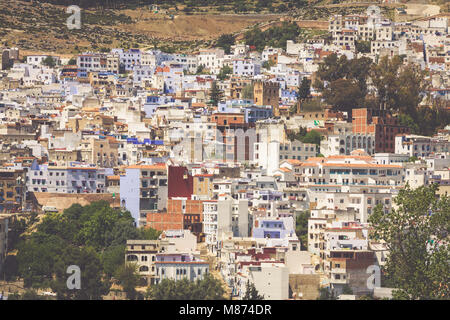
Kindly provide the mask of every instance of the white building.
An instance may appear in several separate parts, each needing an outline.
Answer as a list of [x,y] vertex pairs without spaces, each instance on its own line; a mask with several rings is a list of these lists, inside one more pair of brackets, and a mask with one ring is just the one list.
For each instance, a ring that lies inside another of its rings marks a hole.
[[249,282],[254,284],[259,294],[264,296],[264,300],[285,300],[289,298],[289,269],[285,264],[267,261],[269,262],[261,262],[259,266],[253,265],[244,266],[242,272],[245,276],[241,276],[239,280],[241,288],[239,292],[245,293],[247,284]]
[[235,75],[252,77],[257,75],[260,74],[261,66],[261,64],[252,60],[253,59],[233,59],[233,74]]
[[403,135],[395,137],[395,154],[406,154],[412,157],[414,156],[418,158],[423,158],[429,156],[433,152],[432,143],[431,137],[422,136],[414,135]]
[[355,150],[364,150],[364,152],[370,155],[374,154],[375,148],[375,136],[372,134],[356,134],[349,132],[337,134],[328,135],[326,139],[322,140],[320,144],[320,153],[326,157],[334,155],[350,155],[351,152]]

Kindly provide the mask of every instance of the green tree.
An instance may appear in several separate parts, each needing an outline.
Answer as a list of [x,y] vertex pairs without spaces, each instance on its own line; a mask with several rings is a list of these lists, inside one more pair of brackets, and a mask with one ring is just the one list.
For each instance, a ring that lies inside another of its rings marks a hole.
[[42,62],[43,65],[47,66],[52,68],[56,66],[56,62],[55,61],[51,56],[47,56]]
[[3,270],[3,279],[7,281],[13,281],[17,278],[19,269],[17,258],[15,255],[7,255],[4,261]]
[[363,106],[367,93],[367,82],[372,66],[372,60],[364,57],[356,59],[348,60],[345,55],[339,56],[336,54],[331,54],[325,58],[323,63],[319,64],[319,68],[317,72],[317,78],[314,86],[321,91],[326,102],[330,104],[339,111],[343,111],[348,113],[348,119],[351,119],[352,109]]
[[417,120],[417,107],[422,99],[422,94],[427,84],[424,80],[424,73],[417,68],[411,65],[403,66],[403,60],[399,55],[392,58],[386,56],[381,58],[378,64],[372,66],[370,73],[371,78],[377,94],[380,109],[390,110],[394,112],[399,112],[409,115],[413,120]]
[[364,94],[361,90],[356,82],[352,80],[343,79],[339,79],[332,82],[327,86],[323,92],[323,96],[324,100],[335,108],[339,111],[347,112],[348,116],[348,119],[352,120],[352,109],[362,106],[364,99]]
[[177,281],[169,279],[165,279],[156,285],[153,286],[148,289],[148,295],[154,300],[224,300],[223,296],[225,292],[220,281],[207,274],[202,280],[198,280],[191,282],[186,279],[179,280]]
[[254,283],[250,283],[250,281],[248,281],[246,285],[246,292],[242,300],[264,300],[264,295],[260,295],[255,286]]
[[298,99],[303,100],[307,99],[310,97],[311,93],[311,80],[305,77],[303,77],[303,78],[300,85],[298,89]]
[[101,261],[105,275],[110,278],[114,275],[117,270],[124,264],[124,260],[126,249],[126,245],[115,245],[117,246],[112,246],[103,251],[101,255]]
[[355,43],[356,51],[359,53],[370,53],[370,41],[358,40],[360,41],[355,41]]
[[409,162],[414,162],[418,160],[419,159],[415,156],[413,156],[409,158],[408,161]]
[[407,127],[411,130],[411,133],[418,134],[420,134],[421,130],[419,125],[416,122],[410,115],[401,113],[398,117],[399,121],[400,124]]
[[225,293],[225,291],[221,282],[221,281],[215,278],[211,274],[207,274],[201,280],[197,280],[192,283],[192,293],[193,299],[198,300],[222,300]]
[[138,268],[136,264],[132,263],[125,263],[117,270],[116,277],[123,289],[126,294],[127,298],[131,300],[135,300],[137,296],[136,288],[139,282],[140,277],[138,273]]
[[310,212],[308,211],[301,211],[296,217],[296,234],[298,237],[300,241],[302,250],[307,250],[308,234],[308,220],[310,217]]
[[219,89],[219,88],[216,81],[213,81],[211,86],[210,93],[210,98],[211,104],[216,107],[221,100],[223,96],[223,91]]
[[[102,280],[102,265],[99,256],[92,247],[86,247],[80,248],[72,246],[68,246],[63,250],[62,254],[58,255],[54,270],[55,270],[55,279],[51,284],[51,288],[56,293],[59,300],[101,300],[103,295],[104,295],[108,292],[110,287],[109,283]],[[81,272],[81,289],[73,290],[67,288],[67,280],[68,276],[67,271],[67,266],[75,265],[79,267]]]
[[242,90],[242,98],[245,99],[253,99],[254,97],[254,88],[253,84],[249,84],[245,86],[244,87]]
[[233,69],[227,65],[226,65],[222,67],[217,77],[218,79],[222,81],[229,77],[233,72]]
[[372,237],[377,241],[382,241],[386,243],[389,253],[383,271],[397,290],[395,296],[410,299],[450,299],[450,273],[448,264],[450,256],[448,243],[450,230],[450,198],[446,195],[437,196],[438,185],[434,184],[430,186],[422,186],[416,189],[411,189],[408,185],[400,191],[395,200],[395,207],[386,215],[381,206],[377,206],[369,220],[373,227]]
[[342,294],[347,295],[351,295],[353,294],[353,290],[351,288],[348,284],[345,284],[342,290]]
[[263,31],[256,27],[244,33],[244,41],[246,45],[255,46],[256,50],[260,52],[264,50],[265,46],[269,46],[286,49],[287,40],[296,40],[299,35],[300,35],[301,31],[300,27],[295,23],[283,22],[281,26],[275,26]]
[[265,69],[270,70],[271,67],[274,66],[274,62],[271,60],[267,60],[262,63],[262,67]]
[[71,58],[68,62],[67,65],[76,65],[77,63],[76,59],[75,58]]
[[24,280],[24,286],[37,288],[42,287],[44,288],[49,286],[53,278],[53,272],[55,264],[57,258],[63,251],[65,244],[63,240],[57,236],[44,234],[37,232],[31,236],[31,238],[26,241],[21,242],[18,247],[17,260],[19,267],[19,274]]
[[231,46],[235,44],[235,37],[231,34],[223,34],[217,39],[216,46],[224,49],[226,55],[231,53]]
[[139,234],[137,239],[128,239],[131,240],[157,240],[161,234],[161,233],[162,232],[152,228],[142,228],[138,229]]
[[197,75],[204,74],[204,72],[205,66],[203,65],[198,65],[196,72]]
[[323,81],[332,82],[341,79],[346,79],[348,74],[349,63],[347,57],[343,55],[339,57],[334,53],[326,57],[325,57],[323,62],[319,64],[317,74],[318,78],[317,79],[318,83],[314,86],[319,88],[323,87]]
[[8,233],[8,251],[11,251],[15,250],[18,244],[22,238],[22,235],[26,230],[28,226],[26,219],[18,219],[18,218],[13,220],[9,226],[10,230]]
[[319,298],[318,296],[317,300],[336,300],[336,298],[334,294],[330,289],[326,288],[320,288],[319,291]]
[[[134,220],[129,212],[111,208],[107,201],[98,201],[86,206],[76,204],[67,209],[61,214],[49,214],[35,227],[36,231],[24,236],[17,246],[18,275],[23,278],[26,287],[45,288],[52,286],[60,299],[100,299],[102,295],[106,293],[110,284],[102,278],[109,280],[119,267],[123,264],[126,241],[134,239],[157,239],[161,233],[153,229],[137,229],[134,225]],[[78,265],[82,271],[82,290],[67,290],[65,282],[67,278],[66,270],[69,265]]]
[[372,59],[365,57],[361,57],[363,58],[353,59],[349,61],[348,72],[347,78],[352,79],[358,86],[361,92],[363,97],[367,95],[367,83],[371,69],[373,64]]
[[320,142],[322,138],[322,136],[319,132],[315,130],[312,130],[310,131],[300,140],[304,143],[310,143],[315,144],[318,146],[320,146]]

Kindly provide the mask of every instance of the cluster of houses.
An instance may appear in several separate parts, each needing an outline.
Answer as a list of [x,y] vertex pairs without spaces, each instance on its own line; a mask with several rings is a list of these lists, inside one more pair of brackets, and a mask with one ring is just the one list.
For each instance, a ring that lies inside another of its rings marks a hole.
[[[407,61],[429,71],[432,82],[430,94],[450,105],[450,56],[449,15],[443,14],[406,23],[395,23],[382,18],[360,15],[334,16],[329,20],[330,44],[321,38],[300,43],[288,40],[286,49],[266,47],[261,53],[244,44],[233,45],[229,55],[221,48],[204,49],[192,54],[169,54],[158,50],[114,49],[107,53],[85,52],[71,60],[52,56],[55,65],[47,65],[47,55],[28,55],[25,60],[19,60],[19,49],[3,49],[0,77],[0,271],[6,252],[8,223],[15,215],[34,211],[61,212],[72,204],[106,200],[114,207],[128,210],[139,228],[153,228],[162,232],[160,239],[149,241],[128,240],[125,261],[138,264],[140,274],[152,285],[166,278],[196,280],[216,271],[229,288],[231,297],[242,298],[250,282],[267,299],[317,299],[320,288],[328,287],[337,295],[352,291],[354,296],[372,294],[375,290],[367,284],[369,266],[382,266],[389,253],[384,245],[369,238],[368,218],[378,205],[388,214],[399,190],[407,184],[413,187],[438,183],[442,194],[450,190],[450,125],[430,137],[414,135],[388,111],[365,108],[354,109],[350,120],[346,114],[326,107],[319,111],[304,111],[297,98],[297,91],[303,78],[314,79],[319,63],[332,52],[352,58],[367,56],[376,61],[383,56],[405,55]],[[316,131],[322,135],[321,143],[305,143],[291,137],[300,127]],[[297,220],[308,211],[306,242],[299,239]],[[356,41],[370,41],[370,52],[362,53],[356,51]],[[222,81],[219,76],[226,65],[232,73]],[[213,86],[222,91],[218,103],[214,103]],[[313,87],[311,93],[314,98],[321,95]]]

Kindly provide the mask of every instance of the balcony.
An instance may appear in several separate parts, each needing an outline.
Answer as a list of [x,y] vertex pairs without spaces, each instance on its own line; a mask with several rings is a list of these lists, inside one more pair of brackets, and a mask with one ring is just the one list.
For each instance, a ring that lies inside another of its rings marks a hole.
[[[330,272],[332,274],[345,274],[347,273],[346,269],[342,268],[332,268]],[[342,276],[341,277],[342,279]]]
[[332,277],[330,280],[330,283],[335,284],[348,284],[349,282],[349,280],[347,279],[336,279]]

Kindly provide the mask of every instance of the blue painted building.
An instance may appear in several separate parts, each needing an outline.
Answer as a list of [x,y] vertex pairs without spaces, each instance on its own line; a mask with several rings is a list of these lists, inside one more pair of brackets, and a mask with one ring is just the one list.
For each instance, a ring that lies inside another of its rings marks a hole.
[[293,217],[276,217],[272,218],[268,217],[261,218],[257,218],[255,221],[253,231],[253,238],[264,238],[279,239],[283,239],[287,237],[292,237],[295,235],[294,222]]

